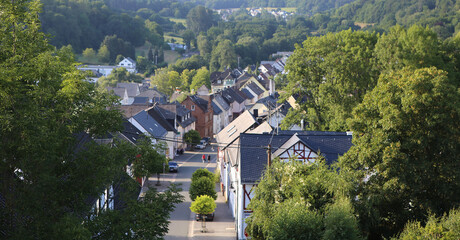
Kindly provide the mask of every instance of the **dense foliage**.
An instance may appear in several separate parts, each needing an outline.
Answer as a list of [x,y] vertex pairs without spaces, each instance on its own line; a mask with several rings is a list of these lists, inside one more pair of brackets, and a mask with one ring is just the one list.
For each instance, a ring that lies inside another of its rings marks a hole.
[[[49,45],[44,34],[40,30],[40,22],[37,16],[41,6],[38,1],[3,1],[0,5],[0,102],[0,174],[1,178],[0,191],[1,200],[0,211],[0,232],[3,237],[11,239],[90,239],[113,225],[113,221],[101,222],[96,229],[85,225],[102,221],[106,215],[102,209],[98,212],[92,210],[92,199],[96,199],[111,185],[116,186],[126,173],[125,168],[131,160],[137,176],[144,176],[158,170],[158,159],[162,161],[161,157],[151,158],[156,152],[149,143],[140,148],[131,144],[116,142],[112,146],[108,144],[98,144],[93,140],[121,129],[121,114],[114,106],[118,101],[115,97],[98,91],[93,84],[86,81],[86,74],[76,69],[71,47],[64,47],[58,50]],[[145,204],[135,201],[128,202],[128,210],[122,213],[126,220],[155,213],[161,221],[133,221],[123,228],[124,234],[139,234],[147,229],[156,236],[163,236],[167,231],[165,224],[175,202],[181,200],[176,189],[164,194],[147,193]],[[150,209],[149,204],[162,205],[165,209]],[[135,156],[140,154],[140,160],[135,162]],[[90,218],[91,213],[98,215]]]
[[246,221],[248,225],[247,231],[253,239],[356,239],[361,239],[358,224],[358,220],[355,216],[351,202],[348,197],[352,189],[351,178],[347,176],[343,176],[343,172],[339,174],[336,169],[329,169],[322,160],[318,160],[312,164],[303,164],[297,161],[287,162],[277,161],[271,166],[267,168],[255,191],[255,194],[248,207],[254,212]]

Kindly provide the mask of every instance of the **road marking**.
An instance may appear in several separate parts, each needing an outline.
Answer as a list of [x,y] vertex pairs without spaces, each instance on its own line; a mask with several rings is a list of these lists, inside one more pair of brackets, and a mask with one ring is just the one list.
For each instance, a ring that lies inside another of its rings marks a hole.
[[189,229],[187,237],[188,236],[189,238],[193,238],[194,234],[194,224],[195,226],[194,222],[195,224],[194,220],[195,221],[193,212],[191,212],[190,217],[190,221],[188,231]]

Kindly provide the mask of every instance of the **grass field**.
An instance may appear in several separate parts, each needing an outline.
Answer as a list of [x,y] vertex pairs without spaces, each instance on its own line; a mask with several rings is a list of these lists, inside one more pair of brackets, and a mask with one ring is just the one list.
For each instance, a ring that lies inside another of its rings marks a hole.
[[187,27],[186,20],[187,19],[175,18],[170,18],[168,19],[176,23],[181,23],[186,27]]
[[180,54],[178,52],[170,50],[166,50],[165,52],[164,50],[164,54],[165,62],[167,62],[169,64],[175,63],[177,60],[178,59],[180,58]]
[[170,39],[174,39],[176,43],[183,44],[184,44],[183,40],[182,38],[168,35],[164,35],[164,38],[165,42],[170,42]]

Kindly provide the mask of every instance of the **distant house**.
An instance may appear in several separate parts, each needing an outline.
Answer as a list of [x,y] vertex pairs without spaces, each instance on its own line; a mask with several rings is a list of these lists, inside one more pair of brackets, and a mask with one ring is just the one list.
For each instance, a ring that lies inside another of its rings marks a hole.
[[224,70],[226,71],[220,72],[215,72],[211,73],[210,77],[211,85],[211,89],[212,93],[215,93],[221,91],[226,88],[234,86],[238,77],[242,74],[238,69],[233,70],[229,69]]
[[[222,111],[223,112],[220,118],[220,123],[221,129],[225,127],[231,122],[233,113],[231,108],[229,104],[223,99],[222,95],[218,94],[214,94],[213,97],[213,103],[219,107]],[[218,131],[214,134],[216,134],[221,131]]]
[[199,96],[205,96],[209,95],[209,89],[205,86],[207,85],[202,85],[202,86],[198,88],[196,94]]
[[111,72],[115,69],[120,67],[124,67],[128,72],[133,73],[137,73],[136,66],[136,61],[128,57],[120,61],[117,66],[99,65],[83,65],[77,66],[78,69],[84,71],[90,71],[92,72],[94,77],[91,78],[92,81],[97,81],[97,77],[98,78],[103,76],[106,77],[111,74]]
[[152,143],[155,144],[159,141],[157,139],[161,140],[165,139],[166,135],[167,135],[168,131],[164,128],[151,116],[146,112],[148,111],[143,110],[134,116],[128,119],[128,121],[138,129],[144,135],[152,137]]
[[177,49],[182,49],[186,50],[187,48],[187,46],[183,44],[173,43],[167,43],[173,51]]
[[201,137],[213,137],[213,110],[210,96],[200,96],[194,95],[192,96],[188,96],[181,104],[187,109],[191,110],[192,115],[197,119],[195,127],[198,132],[199,132]]

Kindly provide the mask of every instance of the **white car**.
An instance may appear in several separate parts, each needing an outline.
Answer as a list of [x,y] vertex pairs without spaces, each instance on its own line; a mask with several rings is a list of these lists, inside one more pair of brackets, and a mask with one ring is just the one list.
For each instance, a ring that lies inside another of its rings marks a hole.
[[205,149],[205,145],[201,144],[199,144],[195,146],[195,149]]

